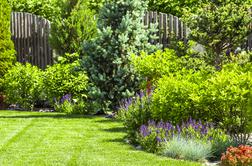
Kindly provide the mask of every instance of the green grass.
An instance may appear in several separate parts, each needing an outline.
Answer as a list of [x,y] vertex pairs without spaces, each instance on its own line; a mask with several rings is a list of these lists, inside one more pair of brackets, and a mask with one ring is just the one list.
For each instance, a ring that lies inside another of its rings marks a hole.
[[18,112],[14,111],[0,111],[0,165],[18,165],[34,165],[38,166],[43,165],[97,165],[105,166],[114,165],[118,166],[125,165],[133,166],[138,165],[151,166],[156,165],[179,166],[196,166],[201,164],[199,163],[176,160],[136,150],[131,146],[124,142],[123,137],[124,139],[125,134],[122,123],[102,117],[82,116],[73,116],[69,117],[59,113]]

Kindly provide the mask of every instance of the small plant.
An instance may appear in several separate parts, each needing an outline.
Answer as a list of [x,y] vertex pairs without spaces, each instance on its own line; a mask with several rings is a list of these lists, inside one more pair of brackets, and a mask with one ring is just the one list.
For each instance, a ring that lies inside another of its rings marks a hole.
[[151,117],[150,102],[151,104],[151,96],[146,95],[142,92],[141,92],[134,98],[125,99],[121,102],[118,114],[118,116],[124,123],[125,128],[126,126],[127,132],[127,137],[133,144],[136,143],[137,134],[139,129],[142,124],[146,124]]
[[58,112],[63,112],[67,114],[86,114],[90,113],[87,109],[87,105],[85,101],[81,99],[74,99],[71,94],[66,94],[61,98],[59,103],[56,102],[55,106],[55,110]]
[[186,139],[179,137],[174,137],[165,145],[165,149],[163,152],[164,155],[170,157],[179,159],[183,159],[195,161],[202,161],[211,156],[211,143],[193,139]]
[[237,147],[229,147],[225,153],[224,152],[221,158],[221,166],[251,166],[252,164],[252,147],[247,145],[241,145]]

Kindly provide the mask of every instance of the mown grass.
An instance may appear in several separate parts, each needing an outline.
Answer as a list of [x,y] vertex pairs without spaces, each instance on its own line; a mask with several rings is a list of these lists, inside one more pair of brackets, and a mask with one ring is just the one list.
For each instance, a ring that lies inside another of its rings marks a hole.
[[125,134],[124,129],[121,122],[120,122],[102,117],[82,116],[67,116],[63,114],[57,113],[20,112],[12,111],[0,111],[0,165],[30,165],[34,165],[38,166],[43,165],[95,165],[108,166],[112,165],[121,166],[127,165],[131,166],[138,165],[145,165],[189,166],[196,166],[202,164],[192,162],[182,161],[171,159],[137,150],[123,141]]

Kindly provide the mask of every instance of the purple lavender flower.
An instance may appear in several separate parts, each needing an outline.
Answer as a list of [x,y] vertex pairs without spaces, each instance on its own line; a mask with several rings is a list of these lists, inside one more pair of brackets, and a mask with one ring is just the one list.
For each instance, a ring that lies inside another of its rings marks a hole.
[[158,143],[162,142],[162,139],[161,138],[157,136],[156,139],[156,140]]
[[148,127],[146,125],[142,125],[140,128],[140,134],[144,137],[148,136],[149,134]]
[[64,103],[66,101],[71,102],[71,96],[72,98],[71,94],[67,94],[65,95],[60,99],[60,103]]

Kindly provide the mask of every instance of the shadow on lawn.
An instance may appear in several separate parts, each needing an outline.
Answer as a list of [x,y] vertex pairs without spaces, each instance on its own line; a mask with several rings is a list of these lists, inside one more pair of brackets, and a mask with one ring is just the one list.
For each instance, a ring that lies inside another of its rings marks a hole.
[[9,119],[14,118],[12,119],[19,118],[25,118],[23,119],[30,118],[48,118],[63,119],[92,119],[96,118],[95,116],[91,116],[77,115],[67,115],[51,114],[52,115],[48,114],[43,115],[39,114],[41,115],[23,115],[7,116],[0,116],[0,118],[4,118]]
[[112,133],[117,132],[126,132],[126,129],[123,127],[112,127],[114,128],[101,129],[102,131],[109,132],[114,132]]

